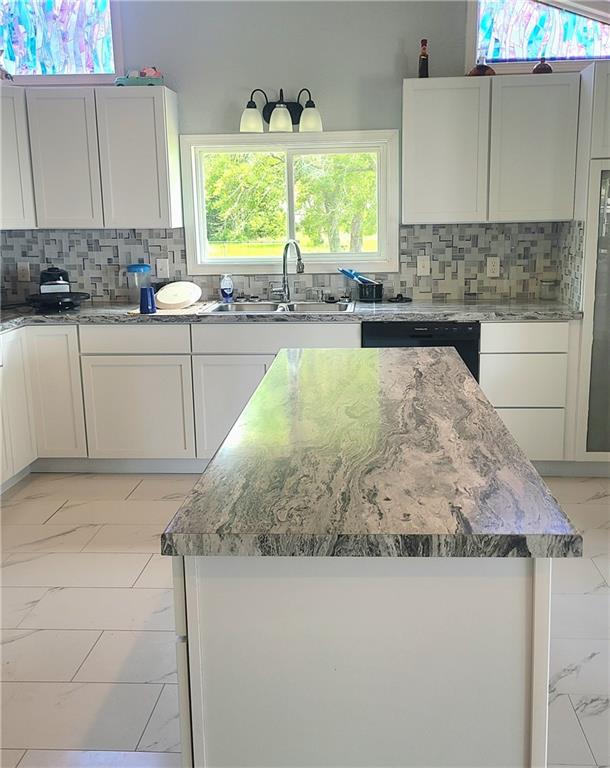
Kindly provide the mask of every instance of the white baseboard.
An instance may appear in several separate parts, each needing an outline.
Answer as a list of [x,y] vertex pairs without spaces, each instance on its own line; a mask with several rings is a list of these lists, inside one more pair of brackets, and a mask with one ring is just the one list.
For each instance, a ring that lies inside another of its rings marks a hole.
[[604,462],[592,462],[586,461],[582,462],[564,461],[534,461],[532,462],[539,473],[543,476],[580,477],[598,477],[603,478],[610,477],[610,463]]
[[9,489],[13,487],[28,475],[32,470],[33,464],[30,464],[8,480],[4,483],[0,485],[0,494],[6,493]]
[[187,473],[200,474],[208,464],[208,460],[190,459],[100,459],[78,458],[39,458],[28,469],[33,472],[56,472],[134,474],[163,473],[172,474]]

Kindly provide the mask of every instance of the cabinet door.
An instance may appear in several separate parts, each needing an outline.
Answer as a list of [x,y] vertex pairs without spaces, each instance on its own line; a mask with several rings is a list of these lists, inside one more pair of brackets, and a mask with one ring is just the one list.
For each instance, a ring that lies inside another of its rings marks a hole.
[[3,405],[0,411],[0,485],[9,480],[13,474],[13,463],[10,436],[10,428],[8,422],[8,410],[5,398],[6,396],[6,390],[4,386],[4,367],[0,365],[0,401]]
[[494,407],[555,408],[564,408],[566,399],[567,377],[567,354],[480,354],[480,386]]
[[89,458],[195,458],[192,384],[190,357],[185,355],[145,355],[101,356],[81,356],[86,421]]
[[103,222],[94,92],[93,88],[67,87],[27,88],[27,97],[37,218],[39,227],[58,228],[78,228],[103,227]]
[[34,418],[36,427],[39,457],[86,457],[87,453],[80,368],[76,326],[34,326],[27,329],[28,337]]
[[162,86],[139,88],[96,88],[97,114],[105,225],[109,227],[168,228],[181,226],[172,194],[173,175],[178,172],[178,149],[177,122],[172,110],[175,105],[172,93]]
[[487,218],[489,129],[490,109],[490,80],[486,78],[436,78],[428,80],[409,79],[403,82],[403,224],[429,223],[482,222]]
[[536,461],[551,460],[561,461],[564,457],[564,430],[565,410],[560,408],[529,408],[525,409],[515,408],[499,408],[497,412],[516,441],[529,459]]
[[493,78],[492,99],[489,220],[494,221],[521,221],[564,220],[573,218],[579,86],[579,74],[550,74],[543,77],[520,75]]
[[26,109],[25,90],[16,86],[5,86],[0,88],[0,229],[30,229],[36,226],[31,162]]
[[4,386],[2,409],[6,414],[10,438],[12,461],[12,474],[16,474],[35,460],[37,456],[33,414],[31,410],[31,393],[28,363],[27,327],[9,333],[4,336],[3,350],[4,362],[3,370]]
[[594,90],[591,158],[610,158],[610,62],[595,62],[595,79]]
[[193,357],[193,378],[195,401],[195,417],[198,458],[210,458],[224,440],[273,361],[274,355],[203,355]]

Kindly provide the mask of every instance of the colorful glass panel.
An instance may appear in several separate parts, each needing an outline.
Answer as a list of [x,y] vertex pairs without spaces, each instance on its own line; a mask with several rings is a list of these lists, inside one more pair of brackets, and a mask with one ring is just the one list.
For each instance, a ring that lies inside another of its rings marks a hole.
[[479,55],[485,55],[488,61],[535,61],[543,57],[547,59],[589,59],[610,57],[610,25],[533,0],[479,0],[478,46]]
[[109,0],[0,0],[0,62],[8,72],[14,75],[62,75],[85,74],[111,74],[115,73],[111,20]]

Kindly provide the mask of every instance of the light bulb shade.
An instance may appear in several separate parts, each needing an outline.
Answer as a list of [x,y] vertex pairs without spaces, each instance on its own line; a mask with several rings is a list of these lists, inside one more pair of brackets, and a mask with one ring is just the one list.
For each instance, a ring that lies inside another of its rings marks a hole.
[[315,106],[306,106],[302,112],[299,124],[299,132],[320,132],[323,130],[321,116],[318,110]]
[[247,105],[242,114],[240,124],[240,132],[253,133],[263,133],[263,122],[262,117],[256,106]]
[[269,124],[269,132],[292,132],[293,129],[291,116],[285,104],[280,103],[275,106],[272,112]]

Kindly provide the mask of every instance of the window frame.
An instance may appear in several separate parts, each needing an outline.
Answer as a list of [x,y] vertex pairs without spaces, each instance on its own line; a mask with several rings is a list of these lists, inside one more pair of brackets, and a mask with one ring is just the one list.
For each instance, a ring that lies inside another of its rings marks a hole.
[[109,0],[113,44],[114,74],[95,73],[91,74],[45,75],[40,74],[34,75],[14,75],[15,84],[24,86],[29,85],[43,86],[72,85],[95,85],[112,84],[116,78],[124,74],[124,62],[122,32],[122,24],[120,12],[120,0]]
[[[308,134],[292,133],[185,135],[180,136],[185,240],[188,275],[218,275],[231,270],[236,274],[281,274],[281,258],[267,259],[250,257],[204,263],[198,256],[203,252],[201,240],[205,232],[205,217],[198,216],[196,202],[202,182],[197,156],[200,151],[224,151],[273,150],[307,154],[323,150],[341,152],[374,151],[378,153],[378,254],[363,254],[353,266],[361,270],[384,272],[398,271],[399,261],[399,166],[397,130],[371,130],[312,133]],[[339,265],[353,261],[349,253],[334,254],[306,254],[304,260],[306,274],[335,273]],[[289,197],[293,188],[288,177],[287,189]],[[292,224],[288,215],[289,234],[294,234],[291,230]]]
[[[479,10],[479,0],[467,3],[466,16],[465,73],[467,73],[476,63],[478,52],[478,32]],[[591,59],[561,59],[549,61],[555,73],[579,72],[596,61],[607,61],[607,58]],[[519,74],[530,73],[537,62],[531,61],[501,62],[489,62],[497,74]],[[569,8],[567,2],[563,9],[579,15],[585,15],[582,12],[579,14],[575,7]],[[551,0],[547,0],[546,4],[561,8]]]

